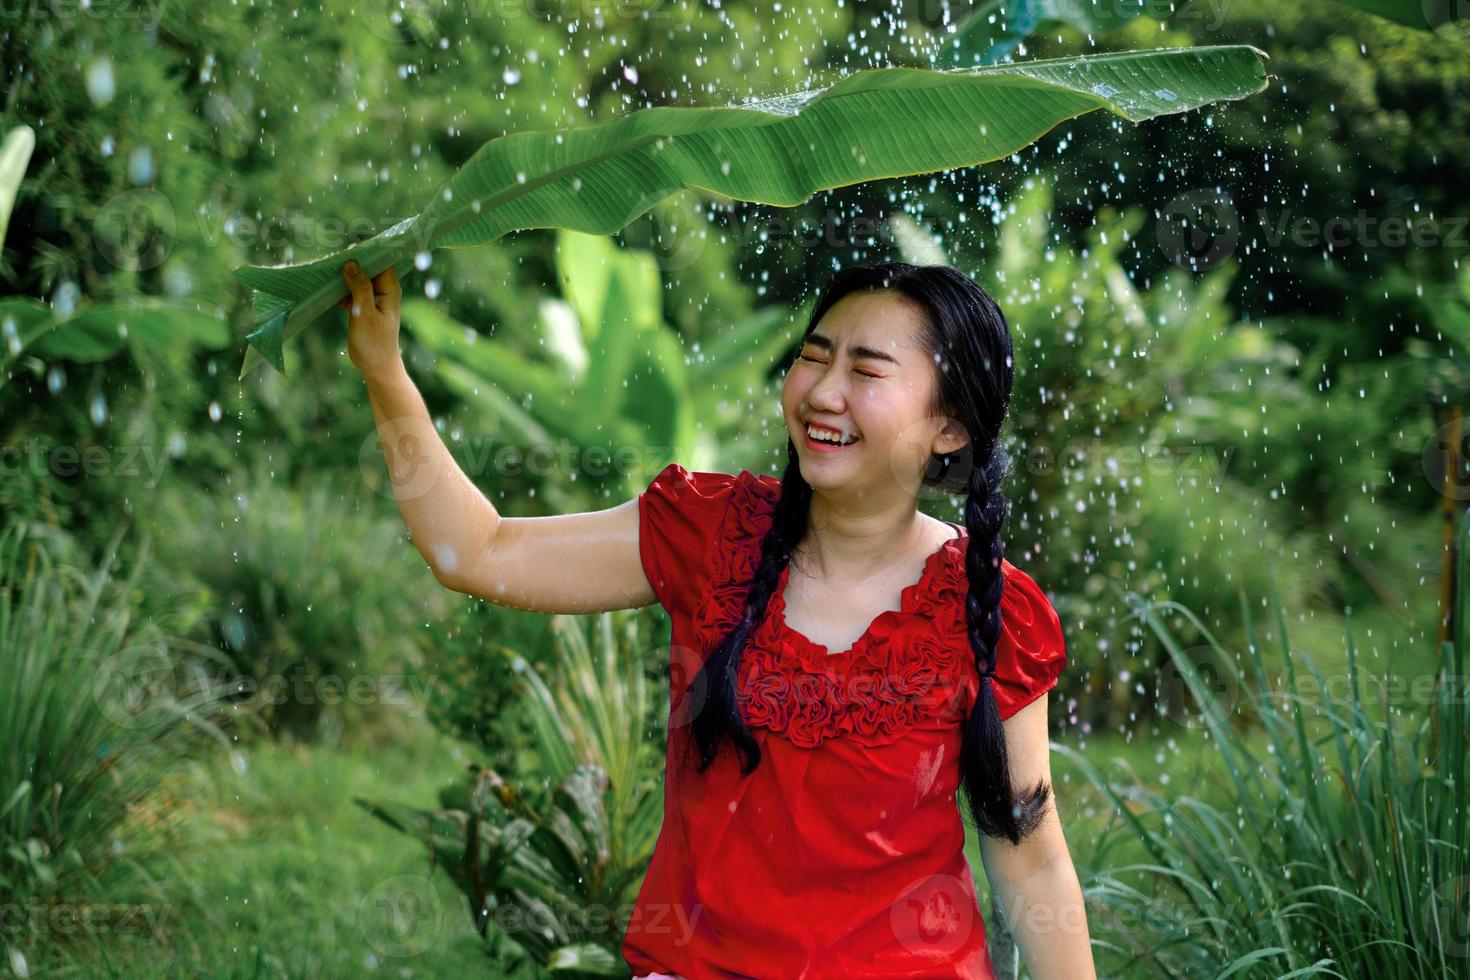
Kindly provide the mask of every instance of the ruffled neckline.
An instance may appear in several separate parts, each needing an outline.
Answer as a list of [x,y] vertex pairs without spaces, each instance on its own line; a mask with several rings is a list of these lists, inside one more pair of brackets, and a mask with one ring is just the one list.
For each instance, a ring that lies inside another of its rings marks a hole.
[[901,591],[899,608],[883,611],[871,621],[864,633],[846,650],[834,653],[825,645],[812,640],[789,625],[786,620],[784,594],[790,570],[790,562],[782,570],[775,590],[768,603],[767,616],[788,649],[805,661],[826,666],[840,664],[858,659],[883,642],[904,619],[921,611],[934,611],[941,607],[953,609],[963,600],[963,552],[968,543],[968,534],[961,529],[961,534],[947,540],[926,559],[919,578]]

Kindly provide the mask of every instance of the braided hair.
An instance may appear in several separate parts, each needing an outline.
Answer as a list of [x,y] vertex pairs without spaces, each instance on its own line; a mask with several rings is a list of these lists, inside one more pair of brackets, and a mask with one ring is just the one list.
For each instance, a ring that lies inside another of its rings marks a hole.
[[[820,293],[803,336],[810,335],[830,308],[846,295],[859,290],[892,290],[916,302],[924,311],[924,342],[940,370],[932,414],[949,416],[961,424],[971,440],[955,452],[931,457],[922,481],[925,487],[950,494],[965,492],[964,520],[969,536],[965,559],[968,588],[965,601],[968,638],[980,682],[979,696],[964,723],[960,761],[962,782],[978,832],[1018,843],[1041,823],[1050,792],[1044,782],[1019,795],[1011,787],[1006,743],[993,688],[1004,581],[1001,569],[1004,546],[1001,532],[1009,507],[1001,485],[1010,468],[1010,457],[998,443],[1012,389],[1014,368],[1009,327],[996,302],[971,278],[949,266],[919,266],[891,261],[847,267],[837,272]],[[763,620],[782,573],[808,529],[812,489],[802,476],[795,444],[789,437],[781,491],[738,622],[705,659],[695,683],[705,694],[704,707],[690,720],[700,772],[712,764],[722,741],[728,738],[743,756],[742,773],[748,775],[760,763],[761,751],[739,711],[736,682],[746,641]]]

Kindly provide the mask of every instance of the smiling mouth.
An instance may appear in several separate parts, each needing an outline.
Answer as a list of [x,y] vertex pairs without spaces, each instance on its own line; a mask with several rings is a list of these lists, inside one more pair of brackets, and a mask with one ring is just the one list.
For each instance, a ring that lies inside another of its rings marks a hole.
[[812,433],[819,432],[830,437],[836,437],[837,433],[819,426],[804,425],[803,430],[803,436],[808,446],[816,451],[834,451],[850,447],[860,441],[860,437],[850,436],[840,441],[836,438],[819,438]]

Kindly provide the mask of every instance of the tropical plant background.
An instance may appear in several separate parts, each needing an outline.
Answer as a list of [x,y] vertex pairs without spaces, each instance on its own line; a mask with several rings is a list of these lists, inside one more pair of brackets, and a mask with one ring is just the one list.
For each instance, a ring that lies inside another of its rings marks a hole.
[[[404,314],[408,365],[455,457],[504,514],[529,516],[608,507],[632,497],[670,460],[713,471],[776,470],[787,438],[776,406],[781,370],[814,292],[837,266],[876,257],[947,262],[975,275],[1002,302],[1018,343],[1008,554],[1050,592],[1065,624],[1070,662],[1051,701],[1057,798],[1084,889],[1100,976],[1470,977],[1470,898],[1464,669],[1466,477],[1460,411],[1470,387],[1470,47],[1455,4],[1212,2],[808,3],[779,15],[754,2],[488,4],[474,0],[332,3],[26,5],[1,12],[0,233],[0,969],[18,976],[625,976],[616,945],[660,821],[667,621],[659,606],[584,617],[532,616],[443,590],[405,537],[338,312],[291,342],[289,378],[266,366],[238,377],[253,307],[234,269],[325,257],[415,214],[483,143],[499,135],[605,122],[649,105],[720,106],[802,90],[857,70],[1249,43],[1268,55],[1269,85],[1255,96],[1134,124],[1099,111],[1074,118],[992,165],[842,186],[785,209],[684,190],[611,236],[535,230],[415,257]],[[987,903],[995,959],[1005,975],[1024,973]],[[928,499],[925,510],[953,518],[958,500]]]

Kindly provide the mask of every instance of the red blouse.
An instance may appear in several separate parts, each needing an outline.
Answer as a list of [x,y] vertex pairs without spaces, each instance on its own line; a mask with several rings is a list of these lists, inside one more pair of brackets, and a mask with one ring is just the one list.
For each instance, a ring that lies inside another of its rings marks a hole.
[[[683,761],[694,736],[688,724],[703,697],[690,688],[705,655],[737,622],[781,488],[770,475],[694,472],[670,463],[639,497],[641,561],[649,580],[671,619],[671,681],[664,816],[660,835],[621,947],[635,975],[664,971],[696,980],[713,977],[799,978],[902,977],[994,978],[959,810],[961,725],[980,688],[964,624],[964,536],[952,539],[929,557],[919,580],[903,590],[900,609],[881,613],[852,648],[837,655],[784,625],[784,570],[764,620],[748,638],[737,684],[745,717],[763,755],[752,774],[740,776],[738,755],[727,741],[705,774]],[[1005,561],[1001,635],[993,687],[1003,719],[1054,687],[1067,659],[1059,618],[1040,588],[1026,573]]]

